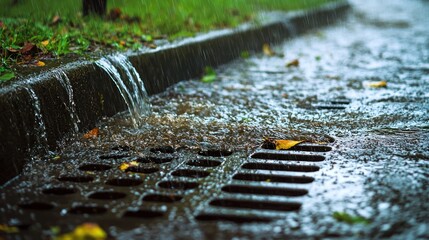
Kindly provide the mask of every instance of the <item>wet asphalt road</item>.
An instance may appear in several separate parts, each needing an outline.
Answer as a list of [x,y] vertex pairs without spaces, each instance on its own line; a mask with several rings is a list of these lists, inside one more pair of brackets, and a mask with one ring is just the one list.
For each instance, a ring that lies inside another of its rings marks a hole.
[[[327,160],[318,164],[320,171],[307,174],[316,180],[307,186],[308,194],[298,199],[303,203],[300,211],[284,214],[269,224],[238,224],[219,222],[206,225],[190,220],[192,213],[204,210],[206,199],[195,197],[186,209],[168,207],[170,223],[160,222],[137,230],[125,231],[110,228],[108,233],[125,239],[131,236],[170,238],[229,238],[233,236],[245,238],[328,238],[332,237],[353,238],[429,239],[429,179],[429,2],[421,0],[402,0],[364,1],[354,0],[352,13],[346,20],[331,27],[295,37],[272,49],[279,54],[273,57],[257,54],[216,69],[218,80],[209,84],[195,80],[179,83],[161,95],[151,97],[153,112],[140,129],[134,129],[128,116],[118,116],[100,124],[101,138],[93,141],[78,139],[68,141],[63,150],[55,154],[71,160],[60,165],[42,159],[28,165],[23,175],[4,189],[1,199],[7,203],[2,212],[13,205],[14,194],[29,194],[22,187],[42,188],[58,171],[71,171],[79,164],[91,161],[89,157],[117,145],[128,145],[136,155],[153,146],[165,145],[192,150],[211,148],[227,148],[239,153],[236,158],[228,159],[223,170],[234,172],[242,162],[241,158],[245,157],[261,144],[263,136],[283,139],[304,139],[315,142],[329,141],[329,136],[335,139],[332,151],[325,154]],[[369,224],[351,224],[339,221],[333,217],[333,212],[342,212],[367,219]],[[379,88],[369,87],[370,82],[387,81],[387,87]],[[299,59],[299,67],[286,67],[287,62]],[[92,190],[88,187],[78,187],[83,196]],[[209,190],[197,194],[215,195],[216,191]],[[26,215],[22,210],[16,210],[17,217]],[[182,217],[175,214],[182,211]]]

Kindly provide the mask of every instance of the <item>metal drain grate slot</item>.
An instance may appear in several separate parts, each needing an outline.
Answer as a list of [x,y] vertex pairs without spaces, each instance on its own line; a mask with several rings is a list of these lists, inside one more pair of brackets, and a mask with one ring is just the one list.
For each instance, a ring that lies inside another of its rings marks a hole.
[[346,109],[347,105],[351,103],[351,101],[347,99],[330,99],[332,100],[327,100],[318,104],[311,105],[316,109],[325,110],[342,110]]
[[124,198],[127,196],[126,194],[121,192],[107,191],[98,191],[100,192],[95,192],[90,194],[90,195],[87,197],[91,199],[108,200],[115,200]]
[[52,187],[50,188],[46,188],[42,190],[42,193],[49,195],[68,195],[72,194],[77,193],[77,189],[73,188],[61,187]]
[[233,154],[233,152],[229,150],[203,150],[205,151],[200,151],[198,154],[202,156],[220,157],[225,157],[229,156]]
[[173,159],[173,157],[166,156],[162,156],[156,157],[151,156],[149,157],[145,157],[136,159],[137,162],[142,163],[152,163],[159,164],[168,163],[172,161]]
[[241,209],[263,210],[280,211],[295,211],[300,209],[302,203],[292,202],[284,202],[262,201],[246,200],[230,199],[217,199],[210,201],[210,205],[218,207],[232,208]]
[[106,182],[107,185],[123,187],[126,187],[137,186],[143,183],[143,181],[139,179],[127,178],[113,178],[115,179],[111,179]]
[[[282,151],[296,151],[315,152],[328,152],[332,150],[332,148],[328,146],[323,145],[311,144],[300,144],[286,150],[279,150]],[[276,147],[275,143],[267,142],[268,143],[264,143],[261,147],[263,149],[267,149],[274,150],[277,148]]]
[[276,175],[268,174],[256,174],[242,173],[238,173],[233,176],[233,179],[237,180],[252,181],[276,182],[287,183],[297,183],[301,184],[310,183],[314,181],[314,177],[300,176]]
[[271,187],[254,186],[244,185],[227,185],[223,187],[222,186],[222,191],[230,193],[243,194],[265,195],[287,196],[289,197],[298,196],[302,196],[308,194],[308,191],[304,189],[287,188]]
[[99,206],[93,205],[79,205],[72,208],[68,211],[68,213],[73,214],[103,214],[107,212],[107,208]]
[[216,167],[222,164],[222,162],[220,161],[215,160],[201,159],[194,159],[196,160],[191,160],[186,163],[186,164],[190,166],[205,167]]
[[206,171],[198,170],[185,169],[182,169],[174,171],[170,174],[173,176],[181,177],[198,178],[204,178],[210,175],[210,173]]
[[238,215],[222,214],[199,214],[194,218],[200,221],[226,221],[238,223],[249,223],[256,222],[267,223],[273,221],[271,220],[273,219],[256,216],[242,216]]
[[164,154],[168,153],[170,154],[176,152],[176,151],[173,147],[169,146],[162,146],[160,147],[152,148],[149,150],[153,153],[164,153]]
[[86,175],[78,175],[74,176],[70,175],[63,175],[58,178],[59,181],[68,182],[84,183],[91,182],[94,180],[94,177]]
[[313,105],[314,108],[322,110],[345,110],[346,108],[345,106],[341,105]]
[[172,195],[154,194],[148,194],[150,195],[146,195],[143,199],[143,201],[158,202],[169,203],[181,201],[183,198],[183,196],[176,195]]
[[325,157],[320,155],[314,155],[294,154],[276,153],[258,152],[251,155],[251,158],[259,159],[278,160],[300,161],[315,162],[325,161]]
[[148,174],[155,173],[159,171],[159,168],[155,167],[151,167],[135,166],[131,166],[126,169],[125,172],[141,173]]
[[79,170],[84,171],[105,171],[111,169],[112,167],[111,165],[101,164],[84,164],[79,167]]
[[17,204],[19,205],[17,206],[23,209],[30,210],[50,210],[54,209],[55,206],[53,204],[45,202],[33,201],[34,202],[29,202]]
[[159,187],[167,189],[184,190],[188,190],[196,188],[200,185],[199,184],[195,182],[191,182],[175,181],[162,181],[164,182],[159,182],[158,185]]
[[106,160],[116,159],[120,159],[128,157],[130,157],[130,155],[125,153],[110,153],[112,154],[101,155],[100,154],[99,159]]
[[247,163],[243,164],[242,168],[245,169],[269,170],[281,171],[300,172],[315,172],[321,169],[317,166],[301,165],[281,164],[269,163],[264,163],[250,162],[252,163]]
[[164,214],[164,212],[151,210],[127,210],[123,215],[124,218],[153,218],[162,217]]

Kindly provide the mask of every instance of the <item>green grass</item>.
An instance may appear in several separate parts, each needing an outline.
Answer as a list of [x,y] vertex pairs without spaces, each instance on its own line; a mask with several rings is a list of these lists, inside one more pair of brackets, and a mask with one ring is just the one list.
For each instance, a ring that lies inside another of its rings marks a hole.
[[[12,0],[0,0],[0,33],[1,37],[0,48],[1,55],[0,76],[0,81],[10,76],[14,66],[21,64],[33,64],[37,61],[47,58],[63,56],[70,53],[83,54],[94,52],[104,49],[122,50],[129,49],[137,49],[144,45],[155,47],[151,42],[153,38],[161,37],[169,39],[191,36],[197,32],[201,32],[228,27],[234,27],[241,23],[252,20],[258,11],[273,10],[282,10],[286,11],[314,7],[332,0],[212,0],[208,1],[200,0],[108,0],[108,9],[120,9],[122,13],[121,17],[113,20],[102,19],[97,17],[82,17],[81,10],[81,0],[19,0],[17,4],[12,5]],[[30,43],[36,45],[33,49],[27,52],[23,50],[25,43]],[[60,21],[52,23],[52,19],[56,16],[60,16]],[[9,74],[5,77],[1,78],[4,74]]]

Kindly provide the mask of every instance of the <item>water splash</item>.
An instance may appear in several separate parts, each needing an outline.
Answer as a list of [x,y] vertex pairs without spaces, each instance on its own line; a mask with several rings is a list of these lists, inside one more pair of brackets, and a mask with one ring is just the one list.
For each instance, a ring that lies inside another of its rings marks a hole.
[[151,107],[149,102],[148,95],[145,89],[144,84],[138,73],[126,56],[119,54],[113,55],[101,59],[96,62],[96,65],[103,69],[110,77],[114,82],[123,98],[128,108],[134,126],[137,127],[142,125],[143,116],[149,115],[151,111]]
[[74,100],[74,94],[73,89],[71,85],[70,80],[64,71],[60,70],[58,70],[53,73],[56,78],[64,88],[66,90],[68,97],[68,107],[66,103],[65,105],[68,111],[74,128],[75,133],[79,132],[79,126],[80,120],[77,114],[76,108],[76,104]]
[[36,140],[37,144],[34,146],[36,146],[33,150],[38,152],[39,153],[46,152],[48,148],[48,142],[47,135],[46,126],[44,122],[41,110],[41,106],[40,101],[37,95],[34,90],[30,87],[24,87],[24,89],[28,92],[30,99],[33,104],[34,108],[35,124],[36,125],[35,130]]

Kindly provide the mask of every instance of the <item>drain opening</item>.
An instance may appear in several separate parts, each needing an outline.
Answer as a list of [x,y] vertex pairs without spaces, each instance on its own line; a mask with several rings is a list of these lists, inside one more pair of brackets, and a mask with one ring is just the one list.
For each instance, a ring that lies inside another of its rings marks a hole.
[[254,181],[274,182],[291,183],[298,183],[302,184],[314,182],[314,178],[305,176],[297,176],[279,175],[259,174],[238,173],[233,176],[233,179],[237,180]]
[[105,159],[120,159],[125,158],[130,156],[129,154],[125,153],[112,153],[110,154],[101,155],[100,154],[99,159],[107,160]]
[[54,205],[50,203],[34,201],[35,202],[30,202],[17,204],[19,205],[17,206],[23,209],[32,210],[52,210],[54,207]]
[[159,171],[159,168],[155,167],[150,167],[134,166],[130,166],[124,171],[128,172],[139,173],[149,174],[154,173]]
[[284,211],[295,211],[300,209],[301,205],[300,203],[292,202],[281,202],[261,201],[247,200],[227,199],[217,199],[210,201],[209,205],[220,207],[230,208],[245,209],[261,210]]
[[137,186],[143,183],[143,181],[139,179],[125,178],[113,178],[115,179],[111,179],[106,182],[107,185],[115,186],[126,187],[133,186]]
[[90,176],[80,175],[76,176],[72,176],[64,175],[59,177],[58,180],[68,182],[75,182],[79,183],[92,182],[94,179],[94,177]]
[[[294,151],[292,150],[299,151],[318,152],[328,152],[332,150],[332,148],[328,146],[320,145],[298,145],[286,150],[279,150],[282,151]],[[272,150],[276,149],[276,148],[275,144],[268,143],[264,143],[261,147],[264,149],[272,149]]]
[[42,193],[50,195],[66,195],[73,194],[77,192],[77,189],[73,188],[59,187],[53,187],[51,188],[47,188],[42,190]]
[[8,224],[7,225],[11,227],[15,227],[21,230],[25,230],[29,229],[32,224],[29,222],[28,221],[15,218],[11,218],[13,219],[10,219]]
[[184,190],[188,190],[196,188],[200,185],[199,184],[195,182],[191,182],[175,181],[162,181],[164,182],[159,182],[158,185],[159,187],[167,189]]
[[114,200],[121,199],[126,197],[126,195],[125,193],[110,191],[99,191],[101,192],[96,192],[92,193],[87,197],[91,199],[108,200]]
[[251,155],[251,158],[260,159],[279,160],[300,161],[316,162],[325,161],[325,156],[315,155],[293,154],[291,154],[271,153],[258,152]]
[[298,165],[285,164],[265,163],[255,163],[251,162],[253,163],[246,163],[241,167],[244,169],[248,169],[269,170],[284,171],[299,172],[314,172],[319,170],[320,169],[318,166]]
[[230,193],[246,194],[265,195],[287,196],[302,196],[307,194],[308,192],[307,190],[303,189],[288,188],[270,187],[249,186],[247,185],[227,185],[223,187],[222,186],[222,191]]
[[199,214],[194,218],[200,221],[226,221],[238,223],[243,223],[260,222],[267,223],[273,221],[271,220],[273,219],[256,216],[241,216],[237,215],[221,214]]
[[170,162],[174,159],[171,157],[163,157],[159,156],[161,157],[144,157],[136,159],[137,162],[142,163],[152,163],[161,164]]
[[341,105],[313,105],[314,108],[321,110],[345,110],[346,108],[345,106]]
[[164,214],[164,212],[149,210],[127,210],[123,215],[123,217],[128,218],[126,217],[139,218],[151,218],[162,217]]
[[176,151],[173,147],[169,146],[162,146],[160,147],[152,148],[149,150],[153,153],[158,153],[171,154],[175,152]]
[[181,169],[172,172],[171,175],[179,177],[199,178],[204,178],[210,175],[210,173],[206,171],[197,170],[185,169]]
[[229,156],[233,154],[233,152],[229,150],[203,150],[205,151],[200,151],[198,154],[202,156],[220,157],[224,157]]
[[107,209],[103,207],[97,206],[93,206],[79,205],[81,206],[76,206],[72,208],[68,211],[68,213],[75,214],[103,214],[107,212]]
[[346,99],[333,99],[335,100],[330,100],[329,102],[334,105],[347,105],[351,103],[351,101]]
[[158,202],[170,203],[180,201],[184,198],[183,197],[178,195],[172,195],[154,194],[148,194],[150,195],[146,195],[143,199],[143,201]]
[[104,171],[108,170],[112,168],[112,166],[104,164],[84,164],[79,167],[79,170],[84,171]]
[[221,165],[222,162],[214,160],[200,159],[194,159],[196,160],[191,160],[186,163],[186,164],[191,166],[206,167],[216,167],[220,165]]

